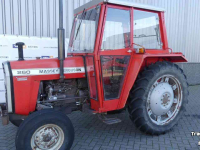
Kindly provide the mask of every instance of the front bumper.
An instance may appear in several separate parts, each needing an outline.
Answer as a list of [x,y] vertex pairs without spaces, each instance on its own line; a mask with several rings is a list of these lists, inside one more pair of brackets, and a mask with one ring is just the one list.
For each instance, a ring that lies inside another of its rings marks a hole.
[[3,125],[7,125],[9,122],[9,117],[8,112],[6,108],[6,105],[4,104],[0,104],[0,115],[2,119],[2,123]]

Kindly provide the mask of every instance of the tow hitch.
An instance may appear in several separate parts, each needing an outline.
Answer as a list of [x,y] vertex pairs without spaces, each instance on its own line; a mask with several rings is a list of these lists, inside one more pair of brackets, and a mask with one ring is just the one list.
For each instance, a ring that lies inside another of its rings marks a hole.
[[5,105],[0,105],[0,115],[2,118],[2,123],[3,125],[7,125],[9,122],[9,118],[6,107]]

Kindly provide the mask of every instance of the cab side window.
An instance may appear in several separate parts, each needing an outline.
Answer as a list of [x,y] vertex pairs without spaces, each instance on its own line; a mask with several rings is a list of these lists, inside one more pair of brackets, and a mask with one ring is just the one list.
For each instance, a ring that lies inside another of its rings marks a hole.
[[[162,45],[160,32],[159,23],[159,17],[157,13],[147,12],[146,11],[134,10],[134,30],[133,34],[134,34],[133,38],[133,42],[136,44],[137,44],[141,45],[147,49],[162,49]],[[134,48],[139,48],[138,46],[134,45]]]
[[106,21],[104,29],[103,39],[102,41],[101,50],[109,50],[122,49],[130,46],[130,11],[128,10],[116,9],[112,8],[108,8],[107,13]]

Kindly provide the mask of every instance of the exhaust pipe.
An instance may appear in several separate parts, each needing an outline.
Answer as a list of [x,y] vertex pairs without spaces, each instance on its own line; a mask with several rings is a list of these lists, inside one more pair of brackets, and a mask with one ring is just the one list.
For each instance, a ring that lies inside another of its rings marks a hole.
[[58,36],[58,58],[60,62],[60,79],[64,79],[64,68],[65,52],[65,31],[63,27],[63,0],[59,0],[59,21]]
[[22,42],[17,42],[19,43],[14,44],[18,46],[18,59],[19,61],[23,61],[24,60],[23,51],[23,45],[26,45]]

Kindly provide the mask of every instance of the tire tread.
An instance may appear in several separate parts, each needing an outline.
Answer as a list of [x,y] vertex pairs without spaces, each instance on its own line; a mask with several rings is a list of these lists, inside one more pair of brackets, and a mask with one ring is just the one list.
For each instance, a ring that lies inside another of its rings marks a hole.
[[[189,94],[188,89],[188,85],[186,76],[181,68],[176,64],[166,61],[162,62],[157,62],[148,66],[140,73],[136,81],[135,80],[135,84],[130,92],[128,106],[128,110],[130,117],[132,121],[140,131],[144,132],[147,134],[154,135],[158,135],[163,134],[171,130],[172,128],[172,126],[163,129],[163,128],[158,129],[151,126],[150,121],[146,119],[146,117],[143,110],[142,114],[141,112],[141,108],[142,110],[146,109],[146,106],[144,104],[144,103],[146,100],[145,94],[141,94],[145,92],[146,93],[148,92],[146,87],[148,87],[152,78],[162,70],[167,69],[172,69],[176,71],[180,74],[182,75],[183,79],[187,86],[182,88],[187,90],[187,94],[185,99],[186,103],[188,103],[188,99],[187,98]],[[179,120],[181,116],[178,113],[178,116],[180,116],[178,120]],[[181,106],[183,107],[182,109],[184,110],[184,105]],[[143,102],[139,102],[140,99]],[[146,83],[146,85],[143,84]]]

